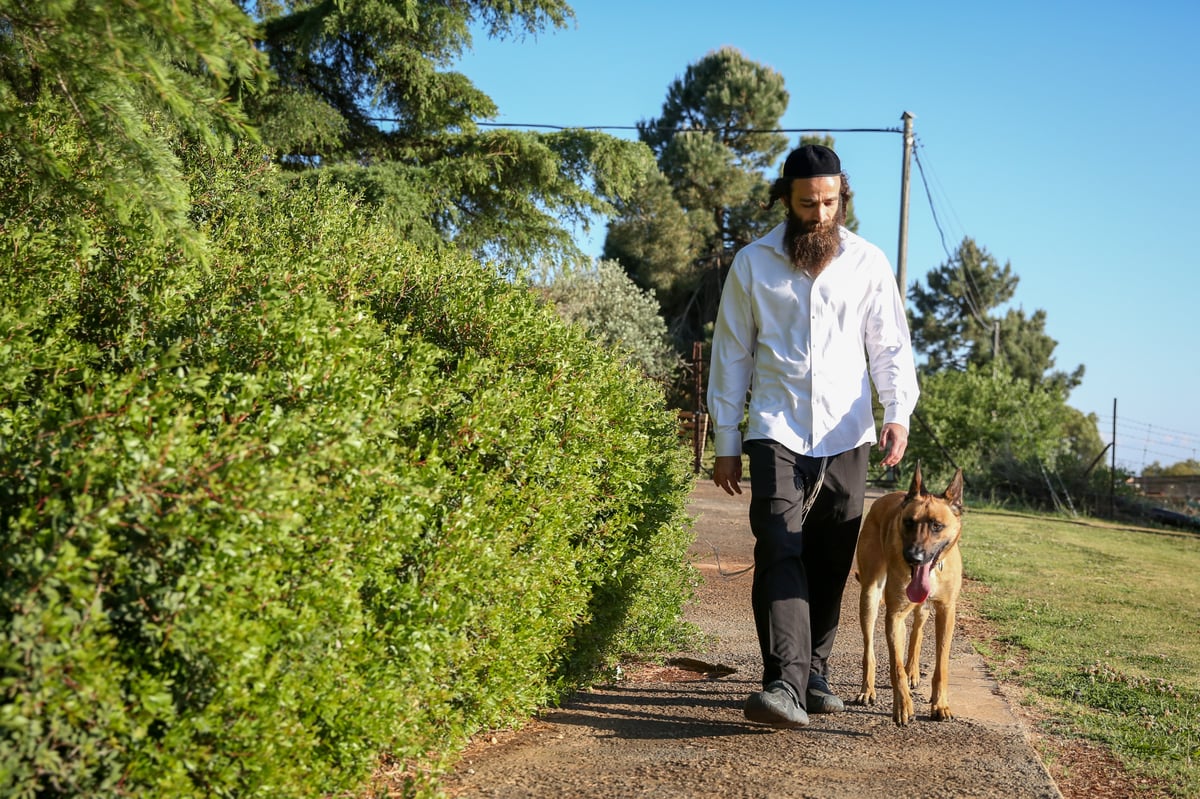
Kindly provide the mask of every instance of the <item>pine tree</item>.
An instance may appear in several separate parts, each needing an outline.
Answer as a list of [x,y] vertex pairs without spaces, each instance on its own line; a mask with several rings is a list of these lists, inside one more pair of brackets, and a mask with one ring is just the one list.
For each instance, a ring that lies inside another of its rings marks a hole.
[[787,147],[787,137],[776,132],[788,101],[782,74],[752,61],[730,46],[704,56],[670,85],[660,116],[638,123],[639,137],[653,150],[663,179],[647,180],[636,200],[619,206],[620,216],[610,225],[604,251],[606,257],[620,261],[638,284],[656,290],[671,332],[681,352],[690,350],[691,342],[705,338],[705,329],[715,318],[721,285],[735,252],[774,225],[774,216],[762,210],[770,187],[766,173]]
[[[787,136],[777,131],[789,98],[781,74],[749,59],[735,49],[727,47],[710,53],[689,67],[668,89],[660,116],[638,123],[639,137],[655,154],[658,170],[646,178],[632,197],[618,204],[618,216],[609,226],[604,249],[604,257],[619,261],[639,285],[655,290],[678,350],[690,354],[693,342],[707,340],[716,315],[723,282],[736,252],[784,219],[782,207],[764,209],[771,183],[778,175],[778,162],[788,148]],[[833,137],[802,137],[796,144],[817,143],[833,146]],[[847,217],[848,228],[858,227],[851,207]]]
[[1082,381],[1085,368],[1081,365],[1071,372],[1053,371],[1057,342],[1045,332],[1046,312],[1039,309],[1028,317],[1023,309],[1007,308],[1001,317],[997,311],[1014,298],[1019,279],[1007,261],[1003,266],[986,250],[967,237],[949,259],[927,275],[925,285],[914,283],[909,294],[912,305],[912,334],[915,348],[926,357],[922,368],[929,375],[947,369],[962,371],[970,365],[990,366],[994,363],[1003,364],[1013,376],[1035,384],[1047,384],[1062,389],[1064,395]]
[[496,116],[496,104],[451,65],[471,44],[473,30],[495,37],[521,36],[564,26],[574,15],[563,0],[412,0],[403,4],[386,0],[263,2],[242,1],[263,22],[261,39],[277,81],[271,93],[251,104],[252,113],[278,160],[304,179],[332,178],[352,187],[411,238],[430,245],[446,240],[483,257],[513,261],[554,260],[581,256],[571,231],[586,229],[595,215],[606,215],[645,175],[651,159],[644,146],[594,131],[572,130],[543,133],[502,129],[482,130],[477,122]]

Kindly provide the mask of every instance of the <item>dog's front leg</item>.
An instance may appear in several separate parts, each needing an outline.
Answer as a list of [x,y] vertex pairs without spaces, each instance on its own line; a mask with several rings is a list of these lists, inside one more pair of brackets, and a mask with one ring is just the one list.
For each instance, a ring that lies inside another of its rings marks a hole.
[[920,665],[920,657],[924,627],[929,615],[929,610],[926,603],[922,603],[915,606],[911,628],[908,641],[906,665],[907,678],[909,687],[914,690],[919,686],[921,678]]
[[952,599],[938,605],[936,609],[936,663],[932,679],[931,706],[931,717],[935,720],[949,720],[953,718],[948,697],[948,684],[949,656],[955,627],[956,609],[956,602]]
[[900,726],[905,726],[913,719],[914,711],[910,688],[903,661],[905,634],[904,622],[911,606],[901,609],[887,608],[885,629],[889,652],[891,685],[893,692],[893,721]]
[[875,674],[876,670],[876,659],[874,645],[874,630],[881,601],[882,587],[882,580],[864,583],[861,590],[859,608],[860,625],[863,639],[862,678],[860,694],[854,700],[855,704],[872,705],[876,702]]

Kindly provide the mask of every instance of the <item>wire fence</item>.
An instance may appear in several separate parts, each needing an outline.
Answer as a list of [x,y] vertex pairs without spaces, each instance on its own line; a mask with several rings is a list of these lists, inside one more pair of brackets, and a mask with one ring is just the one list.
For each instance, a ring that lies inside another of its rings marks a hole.
[[[1155,464],[1165,467],[1190,461],[1200,465],[1200,433],[1192,433],[1118,415],[1116,421],[1116,459],[1119,464],[1136,464],[1134,471],[1140,472],[1146,467]],[[1102,439],[1107,445],[1113,443],[1113,416],[1099,417],[1099,426]]]

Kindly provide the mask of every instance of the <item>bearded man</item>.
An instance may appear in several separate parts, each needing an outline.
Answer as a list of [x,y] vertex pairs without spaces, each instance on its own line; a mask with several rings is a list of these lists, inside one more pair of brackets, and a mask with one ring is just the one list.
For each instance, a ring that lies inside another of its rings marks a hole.
[[[743,709],[748,720],[786,728],[808,725],[808,714],[841,712],[844,703],[829,688],[827,663],[837,630],[843,592],[854,554],[862,515],[870,450],[876,439],[871,390],[872,381],[884,410],[879,442],[885,468],[899,464],[907,447],[909,421],[919,395],[904,304],[887,258],[880,249],[843,227],[850,188],[837,154],[829,148],[806,144],[790,153],[772,190],[770,206],[780,199],[787,208],[787,220],[737,253],[725,283],[713,338],[708,401],[717,455],[712,480],[729,494],[741,493],[742,452],[748,457],[751,493],[749,520],[755,540],[752,609],[763,660],[762,691],[751,694]],[[746,432],[739,431],[750,392]]]

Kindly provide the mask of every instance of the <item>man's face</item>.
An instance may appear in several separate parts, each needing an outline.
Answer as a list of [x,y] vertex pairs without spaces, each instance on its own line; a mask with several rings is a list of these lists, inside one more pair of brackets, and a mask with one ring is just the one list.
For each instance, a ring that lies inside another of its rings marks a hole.
[[792,182],[790,196],[788,200],[789,212],[784,233],[784,246],[795,267],[813,276],[819,275],[833,260],[840,248],[840,237],[838,228],[841,181],[840,177],[796,179]]
[[828,228],[834,225],[836,220],[840,201],[841,179],[836,176],[792,180],[789,204],[793,217],[803,223],[806,230],[817,228]]

